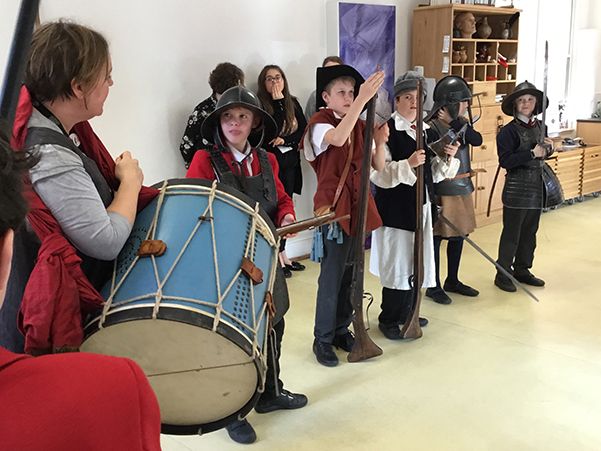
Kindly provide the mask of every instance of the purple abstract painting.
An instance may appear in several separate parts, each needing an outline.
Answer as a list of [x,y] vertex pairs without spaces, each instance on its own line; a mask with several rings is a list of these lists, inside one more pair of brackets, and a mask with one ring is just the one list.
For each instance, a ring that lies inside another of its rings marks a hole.
[[378,116],[377,120],[389,117],[392,111],[395,58],[395,6],[348,3],[339,3],[339,54],[345,63],[354,67],[366,78],[375,72],[377,65],[386,72],[383,88],[379,90],[376,111]]

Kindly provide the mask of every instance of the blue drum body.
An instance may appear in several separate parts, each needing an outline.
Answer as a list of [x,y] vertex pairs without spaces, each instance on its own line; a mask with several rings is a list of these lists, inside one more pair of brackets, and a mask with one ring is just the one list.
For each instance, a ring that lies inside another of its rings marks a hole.
[[[278,239],[273,224],[251,199],[228,187],[197,179],[176,179],[166,181],[161,194],[137,216],[131,235],[116,261],[113,277],[100,292],[106,301],[105,310],[89,320],[85,328],[84,351],[129,357],[138,363],[146,373],[159,401],[164,433],[193,434],[219,429],[252,409],[263,386],[266,367],[265,355],[268,312],[265,301],[266,293],[272,290],[278,253]],[[166,253],[159,257],[140,258],[135,255],[146,238],[166,242]],[[239,270],[244,256],[263,272],[263,281],[256,284]]]

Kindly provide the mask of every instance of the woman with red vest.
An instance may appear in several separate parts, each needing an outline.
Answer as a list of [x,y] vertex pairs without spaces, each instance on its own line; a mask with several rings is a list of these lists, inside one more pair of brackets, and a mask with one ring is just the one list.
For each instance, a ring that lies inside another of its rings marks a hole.
[[16,243],[27,243],[34,256],[17,251],[16,261],[9,281],[7,306],[0,321],[0,329],[12,329],[12,336],[4,337],[2,344],[20,353],[19,344],[14,338],[17,315],[19,329],[25,336],[24,351],[33,355],[77,351],[83,338],[82,315],[99,308],[103,301],[97,291],[108,279],[112,264],[129,236],[137,211],[156,195],[156,190],[142,189],[143,173],[129,152],[124,152],[114,161],[86,121],[101,114],[112,82],[111,74],[112,66],[107,42],[102,35],[81,25],[62,21],[43,25],[33,35],[13,132],[13,146],[17,149],[35,149],[40,161],[29,171],[29,181],[33,189],[27,230],[20,230]]

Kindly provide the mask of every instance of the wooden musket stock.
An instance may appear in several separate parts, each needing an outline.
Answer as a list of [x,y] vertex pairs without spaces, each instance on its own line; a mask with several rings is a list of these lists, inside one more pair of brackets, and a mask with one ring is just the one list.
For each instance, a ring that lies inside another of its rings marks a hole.
[[323,215],[299,221],[293,223],[288,225],[277,228],[276,231],[281,238],[289,234],[297,233],[305,230],[339,221],[349,219],[351,215],[346,215],[339,217],[335,217],[335,212],[330,212],[330,213]]
[[350,300],[354,311],[353,318],[353,327],[355,335],[355,344],[353,350],[349,353],[347,358],[349,362],[357,362],[381,355],[383,351],[370,338],[364,325],[363,314],[364,272],[365,244],[365,232],[367,217],[367,212],[372,151],[372,144],[374,127],[375,105],[376,97],[374,96],[368,103],[365,130],[361,178],[356,229],[353,269]]
[[[424,172],[423,165],[420,165],[415,168],[417,177],[416,184],[416,222],[414,238],[414,271],[412,281],[412,296],[411,313],[405,322],[400,333],[403,338],[419,338],[423,335],[419,322],[419,313],[421,301],[421,291],[424,277],[423,256],[423,213],[424,191]],[[416,122],[416,150],[424,149],[423,130],[423,87],[421,81],[418,81],[417,91],[418,103]],[[425,164],[429,164],[427,158]]]

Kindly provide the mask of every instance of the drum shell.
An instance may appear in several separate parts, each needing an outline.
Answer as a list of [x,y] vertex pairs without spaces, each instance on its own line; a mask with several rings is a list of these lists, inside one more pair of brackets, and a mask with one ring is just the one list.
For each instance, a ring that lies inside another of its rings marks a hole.
[[[112,303],[103,319],[98,315],[88,321],[83,350],[133,358],[146,373],[159,401],[164,432],[194,434],[220,428],[251,410],[264,381],[267,319],[264,301],[265,293],[272,290],[278,249],[276,229],[264,213],[254,214],[255,202],[229,187],[217,185],[211,211],[207,210],[212,183],[199,180],[168,180],[167,194],[163,199],[157,198],[138,215],[129,239],[117,260],[113,278],[100,293]],[[154,237],[167,243],[167,251],[160,257],[139,259],[135,255],[140,244],[147,237],[160,202]],[[239,271],[241,260],[246,253],[263,272],[263,281],[255,285]],[[181,402],[189,403],[186,414],[177,411]],[[221,405],[221,399],[236,399],[231,407]],[[181,380],[184,374],[189,376],[188,387],[183,387]],[[159,384],[156,380],[169,377],[173,382]],[[212,407],[216,412],[213,417],[205,411]],[[253,221],[261,227],[253,233]],[[212,219],[199,220],[199,216],[211,216]],[[228,376],[236,382],[228,386]],[[202,411],[197,420],[195,410]]]

